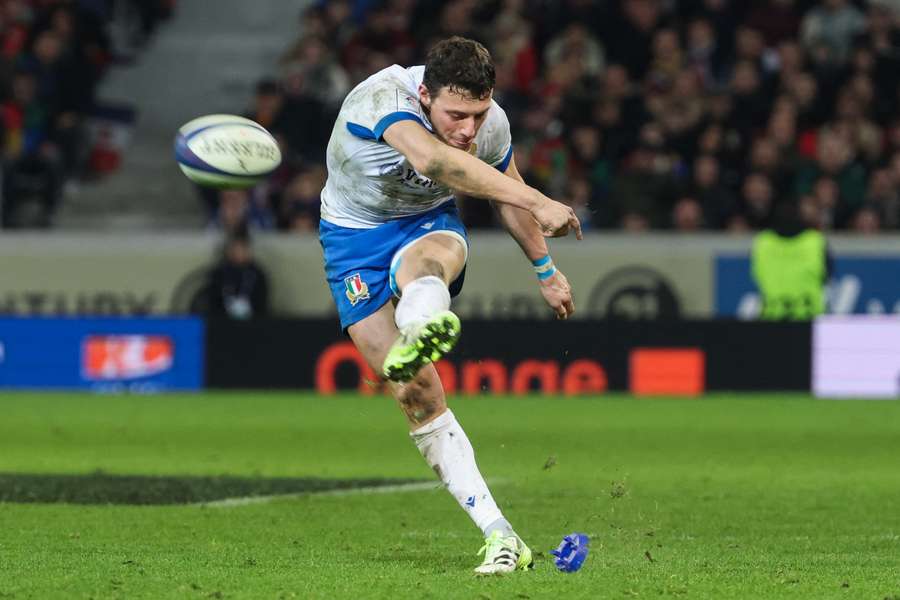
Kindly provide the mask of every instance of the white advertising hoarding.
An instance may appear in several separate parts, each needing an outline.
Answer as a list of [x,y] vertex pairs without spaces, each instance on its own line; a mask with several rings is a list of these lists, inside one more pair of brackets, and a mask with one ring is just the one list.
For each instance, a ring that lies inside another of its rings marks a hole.
[[825,316],[815,321],[813,332],[812,380],[814,394],[818,397],[900,398],[900,317],[887,315],[881,316]]

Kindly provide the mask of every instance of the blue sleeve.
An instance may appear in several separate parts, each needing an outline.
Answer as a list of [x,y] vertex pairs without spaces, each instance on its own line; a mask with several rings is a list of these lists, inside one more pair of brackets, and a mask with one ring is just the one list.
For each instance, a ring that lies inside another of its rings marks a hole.
[[390,125],[403,120],[411,120],[419,123],[424,127],[423,121],[415,114],[405,111],[397,111],[384,116],[376,125],[374,130],[353,122],[347,122],[347,128],[350,133],[357,137],[364,139],[381,142],[383,138],[384,133]]
[[513,153],[513,147],[514,146],[510,145],[509,149],[502,162],[495,167],[500,171],[504,173],[506,172],[512,159]]

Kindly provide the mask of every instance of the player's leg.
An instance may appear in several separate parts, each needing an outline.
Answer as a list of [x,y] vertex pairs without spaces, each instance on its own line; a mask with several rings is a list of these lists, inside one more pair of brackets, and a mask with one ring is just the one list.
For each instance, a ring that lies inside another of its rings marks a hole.
[[458,338],[460,330],[459,319],[449,310],[451,298],[449,286],[461,273],[466,263],[467,249],[465,241],[460,234],[452,231],[436,231],[418,239],[403,248],[394,256],[391,269],[393,286],[400,296],[395,315],[395,322],[399,330],[398,338],[389,352],[382,369],[385,376],[393,381],[408,381],[427,363],[435,361],[452,349]]
[[[422,367],[411,381],[401,383],[389,382],[391,390],[407,418],[411,430],[410,435],[420,452],[456,500],[485,535],[485,562],[475,570],[480,573],[499,573],[528,568],[533,564],[531,552],[515,533],[498,508],[477,466],[472,445],[452,412],[447,407],[443,389],[434,365],[429,363]],[[382,364],[397,333],[393,306],[388,302],[376,312],[349,327],[348,332],[362,355],[374,369]]]
[[395,259],[394,272],[395,285],[401,291],[401,297],[396,310],[396,320],[399,329],[412,322],[426,318],[438,310],[448,310],[450,305],[449,285],[460,275],[467,258],[467,248],[464,241],[458,235],[451,232],[438,232],[419,239],[401,251]]
[[383,372],[387,378],[396,381],[405,381],[411,378],[423,364],[434,361],[451,350],[459,337],[460,326],[458,317],[449,310],[451,296],[459,292],[462,286],[468,249],[465,229],[453,203],[443,205],[414,222],[414,227],[404,230],[405,242],[393,254],[390,266],[390,280],[392,292],[401,299],[397,306],[396,321],[401,333],[385,361]]
[[[405,415],[412,430],[427,424],[445,412],[447,407],[441,382],[433,365],[429,364],[420,370],[412,380],[402,384],[389,382],[391,391]],[[364,358],[376,371],[380,368],[398,332],[395,322],[395,313],[393,305],[388,302],[373,314],[349,327],[348,332],[353,342]]]

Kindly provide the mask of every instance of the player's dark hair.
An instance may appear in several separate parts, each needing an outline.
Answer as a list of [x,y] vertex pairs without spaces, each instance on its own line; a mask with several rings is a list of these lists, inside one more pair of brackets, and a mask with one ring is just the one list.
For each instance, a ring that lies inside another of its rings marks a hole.
[[423,82],[432,97],[437,96],[443,86],[466,97],[481,100],[489,96],[495,84],[495,69],[489,52],[484,46],[476,41],[458,36],[454,36],[439,42],[428,51]]

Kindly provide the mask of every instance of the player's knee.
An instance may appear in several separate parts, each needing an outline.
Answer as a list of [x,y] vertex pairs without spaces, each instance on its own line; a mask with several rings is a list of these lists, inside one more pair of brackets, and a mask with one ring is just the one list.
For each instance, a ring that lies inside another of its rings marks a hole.
[[439,261],[429,257],[425,257],[421,261],[417,270],[416,277],[418,278],[430,276],[436,276],[443,280],[446,280],[444,265]]

